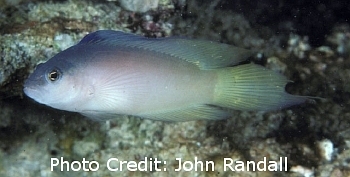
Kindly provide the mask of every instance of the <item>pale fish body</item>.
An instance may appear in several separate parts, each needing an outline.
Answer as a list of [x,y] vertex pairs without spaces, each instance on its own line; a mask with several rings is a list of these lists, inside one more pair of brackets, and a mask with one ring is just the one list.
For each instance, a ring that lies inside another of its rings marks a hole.
[[230,117],[226,109],[247,110],[270,110],[279,109],[304,102],[306,97],[291,95],[285,92],[284,86],[288,81],[284,76],[254,64],[236,65],[252,54],[250,51],[225,44],[207,41],[173,37],[169,38],[151,39],[121,32],[106,30],[102,30],[90,34],[83,38],[79,43],[56,55],[45,63],[39,65],[26,81],[24,87],[24,92],[30,97],[40,103],[62,110],[77,112],[97,120],[105,120],[113,118],[117,115],[130,115],[157,120],[176,121],[182,121],[204,119],[220,119]]

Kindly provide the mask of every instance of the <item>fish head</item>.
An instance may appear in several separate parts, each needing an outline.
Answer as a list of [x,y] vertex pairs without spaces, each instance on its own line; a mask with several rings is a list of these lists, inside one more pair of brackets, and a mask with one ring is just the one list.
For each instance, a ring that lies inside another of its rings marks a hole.
[[70,111],[74,111],[74,105],[77,99],[76,98],[79,94],[79,88],[77,88],[78,81],[75,76],[74,65],[62,59],[58,55],[45,63],[39,64],[34,71],[27,79],[24,84],[24,93],[31,98],[38,102],[49,106],[58,109]]

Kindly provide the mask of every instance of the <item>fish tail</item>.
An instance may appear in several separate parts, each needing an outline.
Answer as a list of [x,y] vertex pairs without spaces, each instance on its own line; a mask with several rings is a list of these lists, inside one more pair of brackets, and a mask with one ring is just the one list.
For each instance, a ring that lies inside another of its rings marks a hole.
[[309,98],[306,96],[299,96],[288,94],[285,90],[285,86],[289,81],[282,75],[273,71],[258,65],[252,64],[247,64],[238,66],[218,69],[218,82],[215,88],[214,95],[214,104],[222,107],[239,110],[254,111],[260,111],[275,110],[298,104],[305,102]]

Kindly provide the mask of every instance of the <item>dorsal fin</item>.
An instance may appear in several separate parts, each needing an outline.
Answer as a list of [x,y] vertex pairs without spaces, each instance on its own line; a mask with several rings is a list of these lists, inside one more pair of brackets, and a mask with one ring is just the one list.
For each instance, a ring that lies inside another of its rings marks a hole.
[[119,31],[105,30],[100,30],[86,36],[80,41],[78,45],[89,44],[111,45],[113,46],[130,47],[157,52],[179,58],[197,65],[201,69],[213,69],[235,65],[243,61],[248,57],[252,55],[251,51],[244,49],[221,43],[209,41],[190,39],[179,37],[155,38],[149,38]]

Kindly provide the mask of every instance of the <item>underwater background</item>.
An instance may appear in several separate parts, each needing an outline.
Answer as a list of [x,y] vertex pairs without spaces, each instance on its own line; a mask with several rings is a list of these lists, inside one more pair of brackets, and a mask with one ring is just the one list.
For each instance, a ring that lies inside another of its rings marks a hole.
[[[226,0],[90,0],[85,1],[73,0],[0,0],[0,160],[0,176],[22,177],[31,176],[53,177],[100,176],[233,176],[248,176],[309,177],[314,176],[335,177],[350,176],[350,107],[349,103],[350,95],[350,28],[349,24],[350,12],[350,3],[345,1],[309,1],[298,0],[291,2],[284,0],[277,1],[267,0],[258,1]],[[250,61],[259,64],[284,75],[293,82],[287,85],[286,90],[294,95],[305,95],[325,98],[277,111],[267,112],[232,111],[232,118],[216,121],[165,122],[140,119],[128,116],[105,122],[92,121],[79,114],[56,110],[37,103],[23,94],[23,82],[34,69],[37,64],[45,62],[59,52],[75,44],[87,34],[100,29],[119,30],[149,37],[184,36],[192,38],[216,41],[254,50],[258,52]],[[275,172],[263,171],[244,171],[240,172],[224,171],[223,158],[228,158],[244,161],[260,161],[264,158],[277,161],[282,157],[288,157],[288,170]],[[126,161],[142,161],[146,157],[166,161],[167,171],[111,171],[106,169],[106,163],[111,157]],[[50,168],[50,158],[62,158],[70,162],[84,159],[98,161],[100,166],[98,171],[71,171]],[[179,165],[175,158],[192,161],[196,157],[201,160],[215,162],[215,171],[174,171]]]

